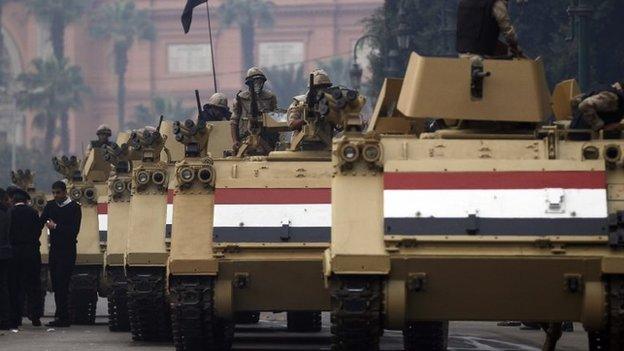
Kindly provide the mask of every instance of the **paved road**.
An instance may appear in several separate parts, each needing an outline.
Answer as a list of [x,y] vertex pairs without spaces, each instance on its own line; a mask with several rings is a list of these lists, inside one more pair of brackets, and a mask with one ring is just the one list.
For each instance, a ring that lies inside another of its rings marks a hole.
[[[0,332],[0,350],[15,351],[131,351],[140,351],[147,350],[156,351],[173,350],[172,345],[165,343],[134,343],[128,333],[110,333],[106,327],[106,317],[98,317],[97,324],[93,326],[74,326],[68,329],[32,328],[25,319],[25,325],[19,332]],[[544,336],[541,332],[520,330],[516,327],[498,327],[495,323],[467,322],[451,322],[450,339],[450,351],[539,351]],[[328,325],[328,317],[324,315],[324,327],[322,333],[310,334],[301,334],[285,333],[285,314],[263,314],[260,323],[256,326],[237,326],[234,350],[328,350],[330,341]],[[576,325],[574,333],[565,333],[557,350],[576,351],[586,350],[586,337],[580,326]],[[401,332],[386,331],[382,341],[382,350],[402,350]],[[106,309],[102,299],[98,311],[103,314]]]

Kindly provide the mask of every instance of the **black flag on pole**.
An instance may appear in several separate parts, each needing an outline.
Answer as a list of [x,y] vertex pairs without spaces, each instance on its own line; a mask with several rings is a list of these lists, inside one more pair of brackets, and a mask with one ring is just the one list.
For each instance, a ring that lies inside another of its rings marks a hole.
[[181,20],[184,30],[185,33],[188,33],[190,29],[192,20],[193,13],[193,9],[203,3],[207,3],[207,0],[187,0],[187,2],[182,15]]

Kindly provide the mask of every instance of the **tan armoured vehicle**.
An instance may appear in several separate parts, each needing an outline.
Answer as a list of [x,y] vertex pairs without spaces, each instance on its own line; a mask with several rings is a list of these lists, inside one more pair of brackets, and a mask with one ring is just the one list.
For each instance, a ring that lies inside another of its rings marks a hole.
[[180,158],[171,137],[172,122],[161,122],[158,128],[148,127],[131,133],[129,141],[130,151],[138,153],[138,160],[132,162],[132,185],[129,215],[129,223],[124,260],[128,284],[127,301],[132,339],[150,341],[171,339],[171,328],[169,306],[165,292],[166,285],[165,274],[169,250],[168,243],[170,239],[172,210],[171,201],[168,190],[171,179],[170,173],[173,168],[173,161]]
[[[320,312],[330,310],[330,297],[322,279],[322,252],[328,248],[330,230],[330,181],[332,172],[330,158],[331,137],[321,137],[322,126],[343,127],[354,119],[359,120],[359,113],[365,100],[353,91],[336,87],[330,92],[320,92],[304,117],[310,127],[303,130],[309,138],[300,138],[291,150],[273,152],[266,156],[233,157],[216,160],[205,154],[181,161],[176,169],[177,186],[174,198],[174,232],[168,270],[173,311],[174,340],[177,350],[227,349],[231,346],[232,324],[239,312],[287,311],[289,331],[319,331],[321,327]],[[257,123],[274,131],[286,131],[285,123],[277,123],[273,116],[266,114]],[[193,129],[193,123],[181,127],[180,139],[188,143],[187,130]],[[203,167],[206,174],[214,174],[212,179],[199,175]],[[255,143],[260,132],[249,139]]]
[[127,278],[125,273],[124,256],[126,248],[130,217],[131,175],[132,163],[140,153],[130,151],[128,141],[130,133],[119,133],[116,143],[104,146],[104,158],[113,168],[108,181],[108,202],[107,210],[108,220],[107,242],[105,256],[105,276],[109,289],[108,299],[109,329],[113,331],[130,331],[127,303]]
[[[447,320],[518,320],[541,323],[548,332],[545,350],[554,350],[564,320],[581,322],[588,331],[590,350],[622,350],[624,346],[624,243],[621,227],[624,141],[619,137],[610,140],[602,133],[569,130],[563,123],[544,125],[551,114],[550,98],[541,61],[526,60],[480,60],[423,57],[413,53],[404,80],[387,80],[368,131],[348,131],[334,142],[332,192],[332,243],[325,255],[324,270],[331,290],[333,347],[337,350],[377,349],[382,328],[403,330],[405,350],[441,350],[446,348]],[[445,119],[451,127],[430,133],[413,134],[425,118]],[[556,111],[569,110],[572,88],[555,93]],[[580,132],[588,136],[586,141],[573,141]]]
[[81,171],[79,160],[75,156],[67,157],[53,158],[53,168],[67,180],[68,193],[71,199],[81,205],[82,217],[80,229],[77,240],[77,253],[76,264],[71,278],[69,304],[72,324],[94,324],[103,261],[103,254],[105,235],[100,229],[98,216],[102,211],[104,203],[107,192],[105,180],[109,173],[108,164],[104,162],[99,150],[91,149]]
[[[13,184],[25,191],[31,196],[31,205],[40,215],[43,210],[47,201],[45,193],[38,191],[35,186],[34,178],[35,174],[28,169],[24,170],[20,169],[16,171],[11,171],[11,180]],[[49,244],[48,231],[44,228],[41,233],[40,240],[41,270],[41,291],[40,300],[37,305],[40,307],[39,315],[43,316],[43,311],[46,293],[50,284],[48,279],[49,273],[48,262],[49,264]],[[28,296],[26,296],[26,304],[28,305],[33,302],[28,301]],[[25,311],[29,311],[30,309],[26,307]]]

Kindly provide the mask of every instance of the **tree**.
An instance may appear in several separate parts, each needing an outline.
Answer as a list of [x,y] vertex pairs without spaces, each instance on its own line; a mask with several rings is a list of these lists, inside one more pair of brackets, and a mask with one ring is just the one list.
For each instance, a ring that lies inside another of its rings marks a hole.
[[323,69],[329,76],[333,84],[347,87],[351,85],[349,76],[350,62],[341,57],[336,57],[329,59],[325,60],[317,61],[317,67]]
[[156,126],[160,116],[164,116],[167,120],[183,120],[193,117],[194,109],[184,107],[182,101],[170,98],[156,97],[151,100],[151,106],[147,106],[143,104],[136,106],[135,111],[135,120],[131,122],[126,123],[126,129],[137,129],[146,126]]
[[[66,28],[71,24],[79,20],[90,6],[93,0],[25,0],[26,5],[30,10],[40,21],[49,25],[49,34],[54,56],[59,63],[65,60],[65,36]],[[59,116],[61,124],[61,138],[64,152],[69,143],[69,127],[68,125],[69,111],[62,111]]]
[[222,25],[226,28],[235,25],[239,27],[240,33],[243,64],[242,70],[245,71],[254,65],[255,31],[256,26],[269,27],[273,25],[274,20],[272,11],[273,9],[273,3],[266,0],[230,0],[224,2],[219,8],[219,15]]
[[8,84],[8,78],[7,73],[8,73],[6,69],[8,65],[7,55],[5,46],[4,35],[1,31],[1,28],[3,28],[2,19],[3,12],[5,5],[9,2],[14,0],[0,0],[0,88],[6,88]]
[[125,125],[126,87],[125,77],[127,72],[128,60],[128,53],[133,44],[136,39],[143,40],[155,40],[156,31],[148,10],[138,10],[133,0],[118,0],[113,3],[104,4],[95,11],[91,19],[90,33],[95,38],[112,42],[114,59],[114,69],[118,79],[117,97],[118,119],[118,125],[120,129]]
[[278,96],[278,106],[282,108],[287,108],[293,102],[292,97],[299,95],[304,94],[308,83],[303,72],[303,65],[299,64],[293,64],[295,65],[270,67],[264,70],[268,78],[268,82],[270,89]]
[[[18,108],[22,110],[29,110],[35,113],[35,117],[33,121],[34,126],[45,131],[44,144],[44,150],[54,150],[53,144],[56,131],[57,123],[69,110],[82,108],[83,96],[88,89],[84,82],[80,66],[70,66],[66,59],[57,60],[53,57],[46,60],[36,59],[32,61],[33,71],[20,74],[16,80],[22,88],[15,94]],[[69,139],[62,137],[65,133],[61,133],[61,146],[64,153],[69,153]]]

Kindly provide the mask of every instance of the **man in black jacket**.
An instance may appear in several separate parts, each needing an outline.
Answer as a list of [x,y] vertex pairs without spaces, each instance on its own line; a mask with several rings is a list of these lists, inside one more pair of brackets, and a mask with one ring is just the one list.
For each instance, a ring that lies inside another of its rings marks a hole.
[[54,292],[56,308],[55,320],[45,325],[52,327],[68,327],[70,323],[68,304],[69,286],[76,259],[76,244],[81,222],[81,205],[68,198],[65,182],[57,181],[52,185],[54,200],[47,203],[40,217],[41,221],[50,231],[50,244],[49,265],[52,287]]
[[8,205],[8,196],[4,189],[0,188],[0,330],[9,330],[12,326],[10,320],[10,305],[8,285],[8,274],[9,260],[11,257],[11,249],[9,236],[10,222],[10,215]]
[[10,262],[10,269],[9,274],[12,315],[11,319],[15,328],[21,325],[23,315],[24,297],[28,295],[29,306],[28,317],[32,322],[33,326],[40,326],[41,310],[41,293],[40,272],[41,268],[40,243],[39,238],[41,234],[42,226],[37,211],[27,204],[30,199],[29,194],[20,188],[13,192],[12,198],[13,206],[11,212],[11,218],[10,239],[13,250],[13,256]]

